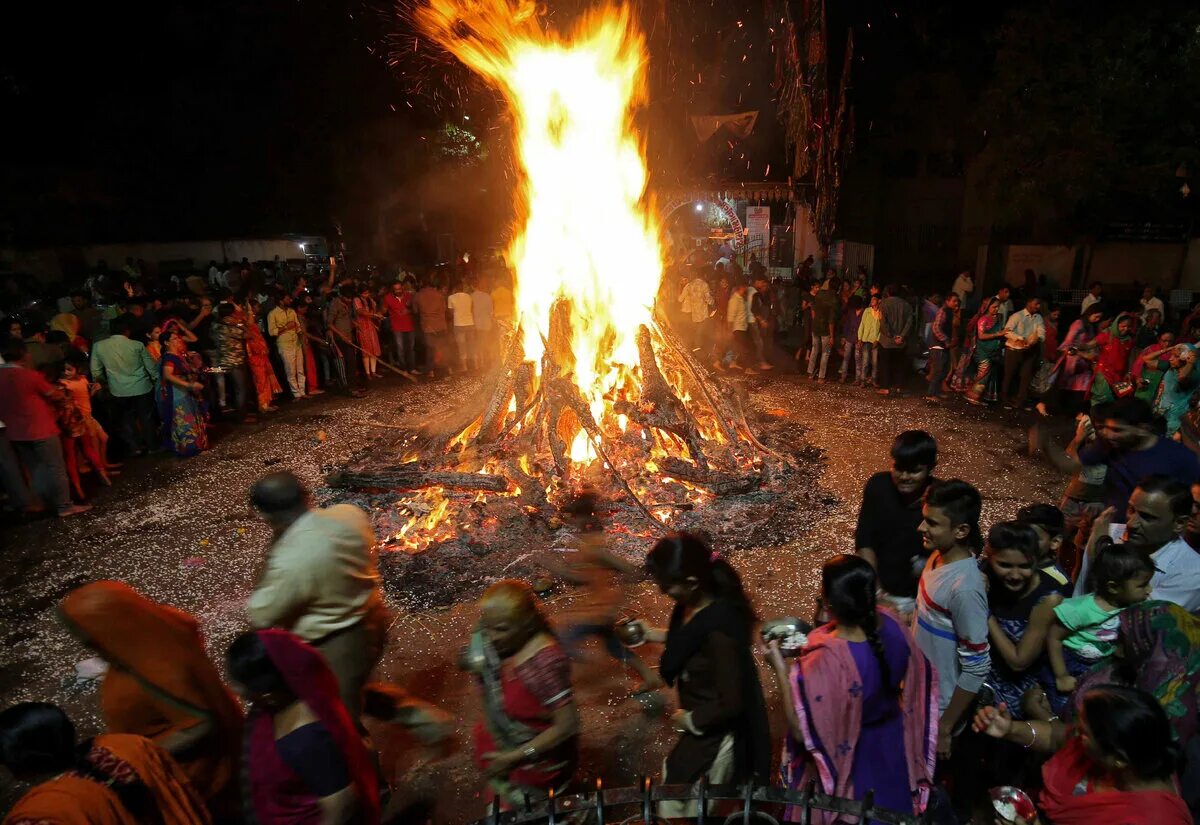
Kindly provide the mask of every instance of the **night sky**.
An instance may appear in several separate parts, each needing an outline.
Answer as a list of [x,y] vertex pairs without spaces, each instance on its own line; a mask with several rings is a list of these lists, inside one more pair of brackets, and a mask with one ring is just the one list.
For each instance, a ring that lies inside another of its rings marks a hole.
[[[6,26],[0,57],[0,96],[7,116],[0,170],[0,240],[23,246],[122,240],[161,240],[287,232],[330,232],[334,221],[366,222],[365,210],[353,211],[355,174],[335,146],[355,145],[356,135],[385,123],[394,139],[416,141],[420,130],[473,113],[495,113],[486,91],[423,70],[419,61],[391,59],[407,40],[404,26],[391,9],[332,0],[213,0],[202,4],[171,2],[152,4],[21,4],[19,25]],[[643,0],[666,11],[650,34],[656,123],[651,156],[657,181],[732,178],[786,180],[788,162],[771,102],[774,58],[769,54],[763,0]],[[870,137],[896,83],[908,72],[931,64],[957,66],[968,78],[986,72],[986,36],[1005,4],[988,4],[987,16],[948,0],[926,4],[920,17],[911,17],[898,0],[841,0],[830,4],[830,42],[839,51],[848,25],[857,37],[854,89],[860,133]],[[725,112],[762,107],[762,118],[752,139],[730,147],[721,136],[702,146],[689,134],[686,113]]]

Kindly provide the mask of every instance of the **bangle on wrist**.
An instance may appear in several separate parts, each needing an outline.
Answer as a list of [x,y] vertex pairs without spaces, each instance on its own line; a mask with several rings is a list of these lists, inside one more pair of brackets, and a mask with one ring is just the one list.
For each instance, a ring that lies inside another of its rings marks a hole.
[[522,756],[524,760],[530,762],[535,761],[538,755],[537,749],[531,745],[526,747],[522,751]]
[[1025,721],[1030,731],[1032,738],[1030,742],[1022,747],[1027,750],[1033,747],[1037,740],[1037,735],[1036,728],[1033,726],[1031,721]]

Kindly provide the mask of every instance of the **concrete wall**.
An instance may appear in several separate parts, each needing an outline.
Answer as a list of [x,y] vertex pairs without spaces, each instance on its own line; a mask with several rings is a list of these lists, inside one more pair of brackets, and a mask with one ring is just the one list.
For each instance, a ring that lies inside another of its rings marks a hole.
[[142,258],[152,265],[158,262],[192,260],[197,267],[207,267],[208,261],[215,260],[219,263],[226,259],[235,262],[244,257],[251,261],[272,260],[277,255],[283,260],[304,258],[304,253],[297,242],[285,239],[247,239],[241,240],[130,244],[112,244],[84,247],[82,251],[88,267],[93,266],[102,258],[112,267],[117,268],[124,263],[125,257]]
[[1133,285],[1136,281],[1166,291],[1178,289],[1200,291],[1200,239],[1188,243],[1103,242],[1083,245],[1009,245],[992,248],[981,247],[976,266],[976,281],[987,290],[995,290],[1002,279],[1011,285],[1021,286],[1026,268],[1048,276],[1052,286],[1062,289],[1082,288],[1094,281],[1115,285]]
[[1027,269],[1032,269],[1038,275],[1045,274],[1051,284],[1065,289],[1071,285],[1077,255],[1079,248],[1074,246],[1022,245],[1010,245],[1005,248],[1003,276],[1006,283],[1017,286],[1024,284],[1024,274]]
[[1144,243],[1116,242],[1092,244],[1091,248],[1084,283],[1095,281],[1106,283],[1131,283],[1136,281],[1163,289],[1173,289],[1180,281],[1180,277],[1184,270],[1184,259],[1189,247],[1182,243]]
[[1200,291],[1200,239],[1192,239],[1188,245],[1187,254],[1184,262],[1182,275],[1179,288],[1185,290]]

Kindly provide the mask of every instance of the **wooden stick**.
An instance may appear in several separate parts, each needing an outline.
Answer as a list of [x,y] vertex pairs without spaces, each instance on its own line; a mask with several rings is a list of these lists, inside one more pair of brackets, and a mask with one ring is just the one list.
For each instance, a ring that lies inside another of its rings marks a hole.
[[[376,358],[377,362],[416,384],[416,378],[410,373],[400,369],[386,360],[379,356],[371,356]],[[352,341],[344,339],[339,332],[338,335],[347,344],[365,354],[368,353]]]

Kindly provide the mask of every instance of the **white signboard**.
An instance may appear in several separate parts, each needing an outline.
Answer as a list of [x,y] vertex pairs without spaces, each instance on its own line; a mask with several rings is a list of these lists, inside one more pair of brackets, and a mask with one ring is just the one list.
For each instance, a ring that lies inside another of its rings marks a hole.
[[746,212],[747,218],[746,222],[747,230],[748,250],[757,254],[759,260],[766,264],[767,252],[770,241],[770,208],[765,206],[748,206]]

